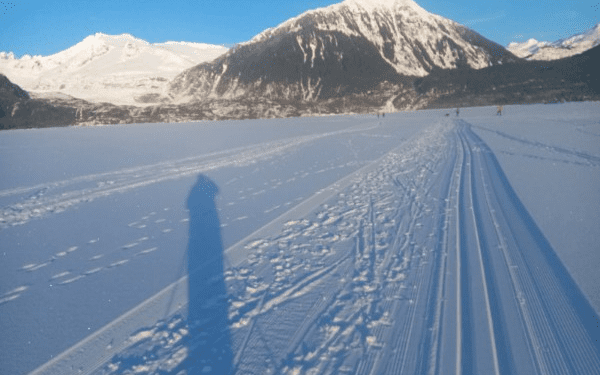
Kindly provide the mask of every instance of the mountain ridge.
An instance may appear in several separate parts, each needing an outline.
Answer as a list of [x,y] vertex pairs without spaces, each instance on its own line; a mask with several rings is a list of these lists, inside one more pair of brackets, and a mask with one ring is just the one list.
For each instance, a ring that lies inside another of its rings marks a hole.
[[[327,7],[310,10],[262,32],[211,60],[193,66],[175,75],[173,79],[150,77],[151,91],[144,81],[131,102],[117,104],[91,100],[67,93],[31,91],[21,98],[9,93],[1,98],[0,128],[57,126],[73,124],[84,125],[153,122],[186,122],[193,121],[292,117],[332,114],[375,113],[434,108],[590,100],[600,100],[600,90],[594,66],[600,66],[599,45],[579,55],[548,62],[529,61],[521,58],[463,25],[428,12],[410,0],[378,0],[368,3],[358,0],[347,0]],[[122,34],[118,48],[102,40],[111,36],[97,34],[86,42],[85,55],[72,52],[78,58],[67,62],[88,67],[90,59],[109,55],[126,63],[139,56],[150,43]],[[180,42],[165,43],[160,48],[182,48]],[[52,124],[39,113],[62,113],[45,117],[53,119]],[[8,60],[7,54],[0,54],[0,58]]]
[[575,55],[580,54],[600,44],[600,22],[597,25],[584,32],[573,35],[567,38],[560,39],[554,42],[541,41],[531,38],[524,42],[511,42],[506,48],[519,57],[531,60],[554,60]]
[[129,34],[111,35],[96,33],[85,38],[80,42],[60,52],[47,56],[35,56],[25,55],[18,59],[12,53],[0,52],[0,71],[12,80],[29,91],[42,93],[57,92],[97,102],[110,102],[114,104],[133,104],[144,105],[143,102],[136,101],[136,97],[150,93],[158,93],[162,91],[167,82],[180,72],[199,63],[213,59],[228,50],[225,47],[200,43],[180,42],[150,43]]
[[405,77],[423,77],[435,67],[452,68],[463,66],[477,68],[519,60],[504,48],[456,22],[428,12],[410,0],[379,0],[372,3],[356,0],[347,0],[340,3],[308,11],[288,20],[273,28],[266,29],[248,41],[237,45],[223,55],[213,61],[197,65],[181,73],[171,81],[165,93],[165,99],[178,104],[215,98],[235,98],[247,95],[275,97],[290,100],[312,101],[368,90],[386,81],[401,81]]

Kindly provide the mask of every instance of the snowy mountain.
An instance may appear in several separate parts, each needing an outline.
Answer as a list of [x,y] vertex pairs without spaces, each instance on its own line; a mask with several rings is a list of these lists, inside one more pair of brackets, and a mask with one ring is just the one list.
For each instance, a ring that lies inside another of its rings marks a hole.
[[212,60],[227,51],[226,47],[199,43],[171,42],[152,44],[127,34],[117,35],[107,35],[99,33],[87,37],[79,43],[65,50],[50,56],[35,56],[25,55],[18,59],[12,53],[0,52],[0,73],[4,74],[12,81],[31,92],[58,92],[96,102],[107,102],[117,104],[141,104],[133,99],[140,95],[162,91],[167,82],[186,69],[202,62]]
[[164,123],[240,119],[277,118],[334,114],[388,112],[403,110],[467,107],[504,104],[551,103],[570,101],[600,101],[600,80],[596,72],[600,62],[600,45],[581,54],[553,61],[544,62],[519,60],[515,63],[496,65],[480,69],[464,68],[450,70],[435,69],[428,76],[407,78],[406,86],[399,83],[385,83],[372,90],[312,101],[289,100],[249,95],[232,100],[210,96],[202,101],[179,104],[165,103],[143,107],[90,102],[63,94],[41,93],[27,93],[0,74],[0,129],[24,128],[53,126],[140,123]]
[[532,38],[527,41],[522,43],[514,42],[510,43],[507,47],[508,50],[519,57],[534,60],[554,60],[582,53],[600,44],[600,23],[584,33],[574,35],[568,38],[559,40],[554,42],[538,41]]
[[177,104],[209,98],[224,98],[231,99],[250,95],[284,99],[308,101],[339,96],[348,93],[372,90],[385,81],[398,81],[405,77],[423,77],[436,68],[452,69],[460,67],[481,68],[506,62],[515,61],[516,57],[501,46],[484,38],[468,28],[448,19],[429,13],[411,0],[348,0],[327,7],[308,11],[273,28],[265,30],[249,41],[238,45],[214,61],[198,65],[183,72],[170,83],[167,95]]
[[[600,96],[600,82],[595,78],[600,55],[600,45],[578,55],[550,62],[527,61],[454,21],[429,13],[410,0],[347,0],[338,4],[306,12],[260,34],[220,55],[225,47],[180,43],[149,44],[126,34],[119,36],[96,34],[67,50],[52,56],[15,59],[12,54],[0,53],[0,72],[27,91],[29,98],[12,97],[2,104],[5,128],[43,126],[22,116],[39,108],[66,108],[68,121],[52,123],[56,125],[176,122],[291,117],[346,113],[369,113],[432,108],[464,107],[478,105],[597,100]],[[593,32],[563,40],[561,45],[582,46]],[[216,57],[198,65],[192,61]]]

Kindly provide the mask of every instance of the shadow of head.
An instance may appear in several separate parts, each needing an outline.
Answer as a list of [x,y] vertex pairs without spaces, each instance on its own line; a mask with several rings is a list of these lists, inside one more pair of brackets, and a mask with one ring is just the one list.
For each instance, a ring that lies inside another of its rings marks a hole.
[[214,200],[219,191],[218,186],[206,176],[200,175],[197,179],[188,196],[187,207],[192,215],[194,209],[210,209],[215,207]]

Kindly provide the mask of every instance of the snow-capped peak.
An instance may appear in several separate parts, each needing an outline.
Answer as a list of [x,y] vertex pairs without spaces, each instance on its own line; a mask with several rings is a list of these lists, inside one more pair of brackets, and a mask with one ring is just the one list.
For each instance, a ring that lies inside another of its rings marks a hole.
[[401,6],[410,7],[417,9],[422,9],[418,4],[411,0],[346,0],[339,4],[344,5],[351,8],[361,8],[365,10],[372,11],[377,9],[386,10],[392,10],[396,8]]
[[567,38],[559,40],[553,43],[553,45],[560,46],[564,47],[573,46],[579,43],[586,42],[591,42],[596,46],[600,41],[600,22],[596,26],[584,32],[577,34],[571,36]]
[[142,39],[137,38],[131,34],[125,33],[117,35],[110,35],[102,33],[97,33],[84,39],[84,40],[94,40],[99,41],[105,43],[114,44],[129,43],[127,42],[134,43],[144,45],[150,45],[150,43]]
[[89,100],[111,102],[117,104],[135,104],[133,97],[143,92],[160,91],[167,81],[182,71],[195,65],[215,58],[227,51],[227,47],[198,43],[177,42],[149,43],[130,34],[110,35],[102,33],[97,33],[88,36],[78,43],[62,51],[49,56],[35,56],[25,55],[16,60],[13,53],[0,52],[0,73],[4,74],[12,81],[29,91],[43,92],[54,91]]
[[539,43],[536,39],[532,38],[531,38],[524,42],[523,43],[513,42],[509,43],[508,47],[522,47],[520,48],[526,47],[530,47]]
[[217,49],[221,49],[224,47],[221,45],[215,45],[204,43],[189,42],[181,41],[166,41],[168,42],[160,43],[153,43],[153,45],[170,45],[187,46],[196,48]]
[[[295,17],[288,19],[275,27],[267,28],[248,41],[239,43],[240,46],[256,43],[272,36],[274,32],[284,29],[288,29],[291,32],[299,30],[297,23],[301,20],[312,15],[326,14],[335,15],[343,11],[355,14],[368,13],[372,13],[377,11],[390,14],[401,9],[409,9],[420,17],[433,18],[439,21],[446,21],[442,17],[429,13],[415,2],[411,0],[344,0],[344,1],[320,8],[309,10]],[[324,25],[323,29],[331,29],[336,28],[336,25]],[[343,28],[338,30],[347,33],[348,28]],[[335,21],[338,27],[340,22]]]
[[591,48],[600,44],[600,23],[594,27],[582,33],[576,34],[569,37],[554,42],[538,41],[532,38],[523,43],[515,42],[511,42],[507,47],[508,50],[520,57],[535,60],[553,60],[570,56],[582,53]]
[[11,60],[15,60],[15,56],[13,52],[0,52],[0,59]]
[[531,38],[524,43],[511,42],[507,47],[512,53],[520,57],[526,57],[531,55],[537,53],[540,48],[548,45],[548,42],[540,42],[533,38]]
[[340,90],[362,90],[365,85],[376,85],[399,76],[427,76],[434,68],[448,69],[468,67],[477,69],[514,60],[514,56],[503,48],[458,23],[428,12],[411,0],[346,0],[329,6],[307,11],[276,26],[263,31],[247,42],[240,43],[221,58],[210,64],[199,65],[182,73],[170,83],[169,97],[179,103],[211,97],[236,97],[275,92],[286,99],[312,100],[339,95]]

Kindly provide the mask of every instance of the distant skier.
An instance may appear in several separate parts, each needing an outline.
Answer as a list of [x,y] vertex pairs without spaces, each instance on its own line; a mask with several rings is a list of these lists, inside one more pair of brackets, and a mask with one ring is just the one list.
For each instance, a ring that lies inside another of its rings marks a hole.
[[385,113],[383,113],[382,115],[383,119],[385,117]]
[[456,110],[456,115],[458,118],[459,114],[460,111],[458,107]]
[[497,106],[497,115],[502,115],[503,106]]

